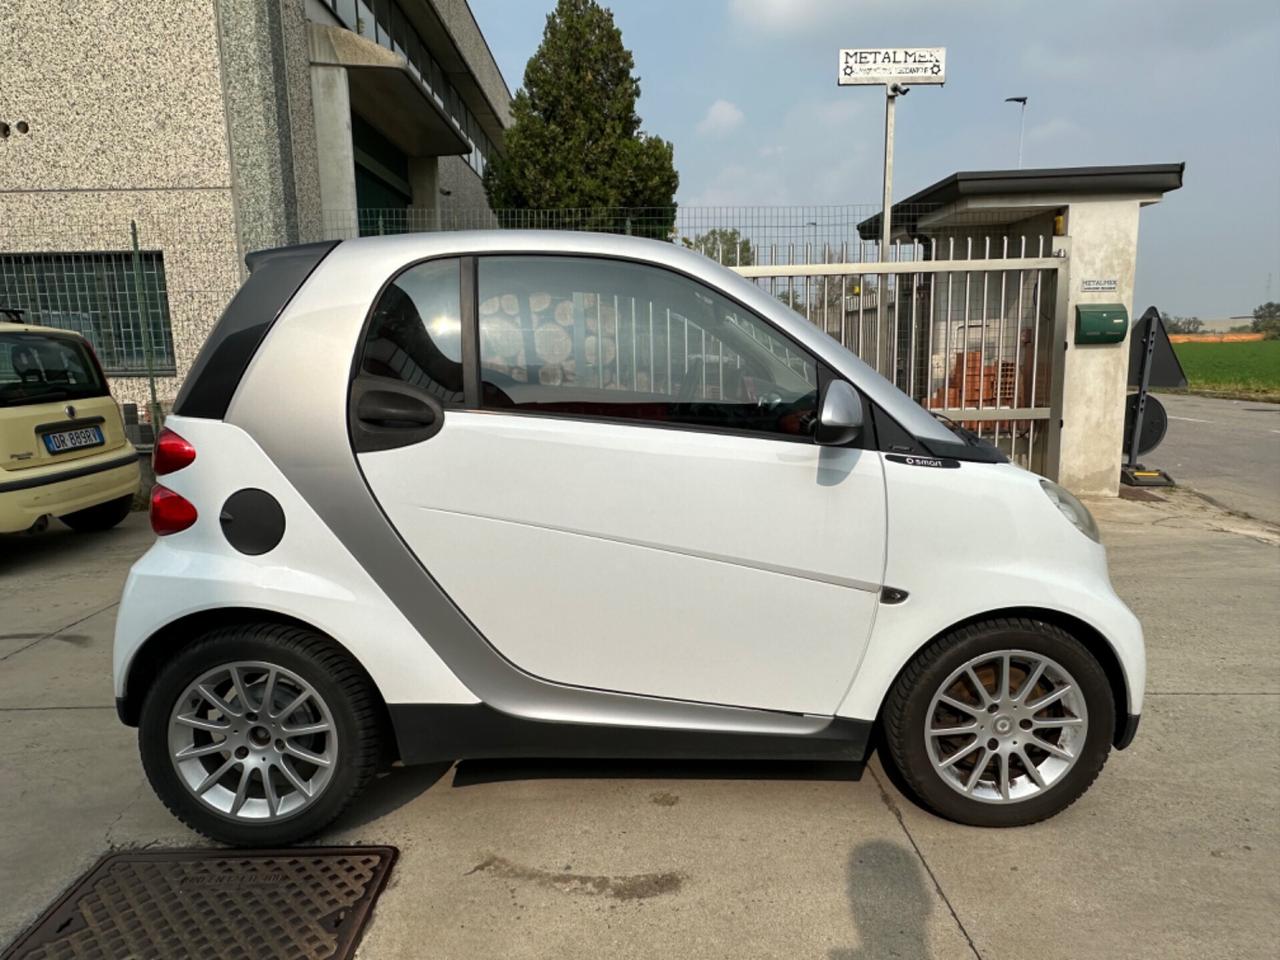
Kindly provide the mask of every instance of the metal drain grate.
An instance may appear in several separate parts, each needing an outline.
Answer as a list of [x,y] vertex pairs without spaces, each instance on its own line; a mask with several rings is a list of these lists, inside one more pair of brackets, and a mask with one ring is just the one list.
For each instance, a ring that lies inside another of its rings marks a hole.
[[0,956],[0,960],[172,960],[179,957],[212,960],[340,960],[351,957],[374,904],[383,889],[398,851],[392,847],[321,847],[263,851],[207,850],[164,850],[115,853],[104,857],[52,906]]

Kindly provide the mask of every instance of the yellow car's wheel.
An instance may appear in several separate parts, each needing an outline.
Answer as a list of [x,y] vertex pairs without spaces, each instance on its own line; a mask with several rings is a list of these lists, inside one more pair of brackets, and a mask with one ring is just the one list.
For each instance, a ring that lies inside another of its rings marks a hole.
[[131,511],[133,497],[131,494],[60,517],[59,519],[69,527],[78,532],[91,532],[107,530],[121,523]]

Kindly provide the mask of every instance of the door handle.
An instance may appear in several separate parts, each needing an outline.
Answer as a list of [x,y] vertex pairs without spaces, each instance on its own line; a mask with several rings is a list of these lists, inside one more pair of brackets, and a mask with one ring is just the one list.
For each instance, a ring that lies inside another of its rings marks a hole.
[[369,390],[361,395],[358,401],[356,415],[361,421],[376,427],[399,429],[419,429],[434,425],[437,418],[436,410],[425,400],[407,394],[383,390]]

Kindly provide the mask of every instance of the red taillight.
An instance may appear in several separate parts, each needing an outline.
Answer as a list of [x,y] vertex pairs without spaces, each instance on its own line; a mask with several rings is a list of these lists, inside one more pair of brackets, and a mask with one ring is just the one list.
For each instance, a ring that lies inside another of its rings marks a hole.
[[191,464],[196,459],[196,450],[186,439],[168,428],[164,428],[156,439],[152,459],[153,470],[156,476],[170,474]]
[[196,522],[198,514],[194,505],[185,498],[160,484],[155,484],[152,489],[150,503],[150,521],[153,531],[158,535],[163,536],[179,532],[188,528]]

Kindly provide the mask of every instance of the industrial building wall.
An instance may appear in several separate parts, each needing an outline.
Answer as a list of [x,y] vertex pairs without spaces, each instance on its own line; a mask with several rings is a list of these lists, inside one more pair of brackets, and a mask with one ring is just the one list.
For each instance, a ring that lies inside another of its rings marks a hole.
[[[164,281],[170,289],[201,289],[237,263],[236,232],[215,5],[211,0],[168,0],[164,3],[66,4],[35,0],[7,0],[0,42],[4,81],[0,88],[0,119],[10,124],[10,135],[0,140],[0,253],[118,254],[130,250],[129,220],[139,220],[143,248],[162,252]],[[175,350],[160,381],[161,392],[172,396],[178,377],[189,367],[211,321],[207,305],[191,298],[171,302],[168,315]],[[147,382],[138,376],[112,377],[119,399],[142,401]],[[7,259],[10,290],[30,281],[33,260]],[[39,264],[44,270],[99,264],[111,257],[86,256]],[[160,224],[166,225],[163,238],[152,228]],[[198,231],[185,231],[183,224],[199,224]],[[76,316],[61,316],[73,328]]]

